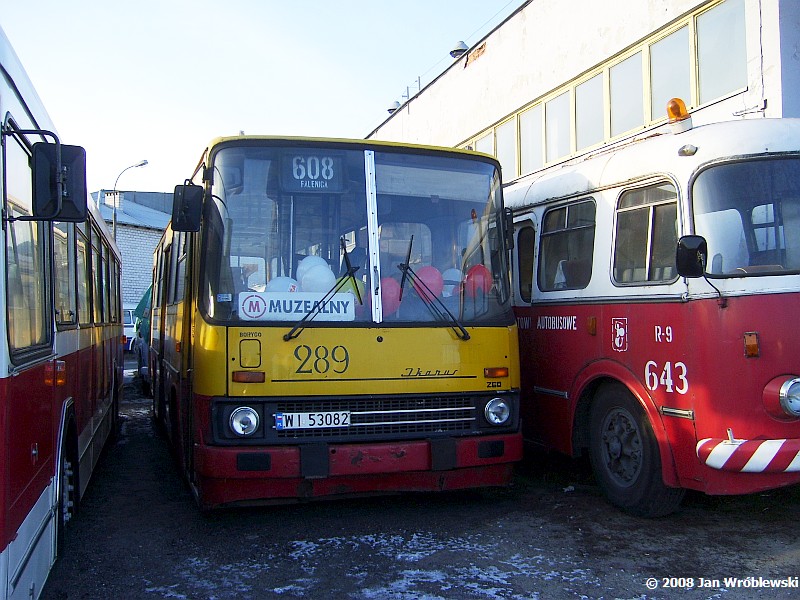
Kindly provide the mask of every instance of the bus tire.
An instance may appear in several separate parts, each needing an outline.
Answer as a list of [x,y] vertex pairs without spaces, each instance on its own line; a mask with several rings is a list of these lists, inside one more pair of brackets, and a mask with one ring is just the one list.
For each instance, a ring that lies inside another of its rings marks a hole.
[[68,522],[77,514],[78,500],[78,480],[76,454],[73,450],[73,437],[65,434],[60,454],[59,469],[59,493],[56,520],[56,556],[62,556],[64,552],[65,529]]
[[590,457],[593,471],[599,485],[610,502],[624,511],[634,515],[648,518],[667,515],[677,510],[685,493],[685,489],[668,487],[663,482],[659,448],[651,425],[643,409],[627,389],[618,383],[604,385],[598,390],[591,408],[590,423]]

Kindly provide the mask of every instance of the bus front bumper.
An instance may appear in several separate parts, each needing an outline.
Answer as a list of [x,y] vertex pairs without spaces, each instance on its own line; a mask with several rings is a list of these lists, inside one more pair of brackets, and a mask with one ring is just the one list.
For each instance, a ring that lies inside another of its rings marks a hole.
[[696,446],[696,452],[698,457],[703,464],[713,469],[732,472],[753,473],[793,473],[800,472],[800,439],[752,440],[736,439],[732,438],[707,438],[699,441]]
[[201,507],[206,508],[230,504],[244,504],[318,497],[418,491],[438,491],[508,485],[513,475],[514,463],[522,459],[523,444],[521,432],[503,435],[355,444],[317,444],[247,448],[196,445],[194,449],[196,479],[194,483]]

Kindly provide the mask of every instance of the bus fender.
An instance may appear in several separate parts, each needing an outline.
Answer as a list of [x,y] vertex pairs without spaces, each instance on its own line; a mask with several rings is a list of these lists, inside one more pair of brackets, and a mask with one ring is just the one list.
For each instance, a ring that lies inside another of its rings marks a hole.
[[574,380],[570,390],[570,400],[573,419],[571,435],[573,446],[579,446],[579,440],[584,439],[588,440],[588,416],[584,422],[580,422],[580,415],[588,415],[592,399],[598,388],[605,382],[615,381],[623,384],[640,404],[649,420],[658,444],[664,485],[675,487],[680,487],[676,463],[663,420],[652,398],[638,377],[626,366],[613,360],[601,359],[589,363],[582,368]]

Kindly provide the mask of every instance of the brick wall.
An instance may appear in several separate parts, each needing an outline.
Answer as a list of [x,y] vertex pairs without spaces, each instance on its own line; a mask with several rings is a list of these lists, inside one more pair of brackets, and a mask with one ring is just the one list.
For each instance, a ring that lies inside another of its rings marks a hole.
[[151,283],[152,273],[153,252],[164,231],[159,230],[128,226],[118,224],[117,231],[117,242],[122,255],[122,297],[123,305],[136,305],[148,287]]

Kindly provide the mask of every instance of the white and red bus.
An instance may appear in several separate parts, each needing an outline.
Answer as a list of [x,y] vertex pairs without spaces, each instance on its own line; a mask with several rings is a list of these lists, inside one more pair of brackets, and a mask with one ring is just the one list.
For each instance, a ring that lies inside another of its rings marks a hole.
[[573,456],[588,452],[595,476],[610,502],[632,513],[650,517],[676,510],[687,488],[711,494],[742,494],[800,483],[800,336],[793,322],[800,307],[800,119],[751,119],[692,127],[684,108],[673,125],[526,177],[505,189],[506,203],[514,211],[517,235],[514,261],[515,307],[520,332],[523,431],[526,439]]
[[57,554],[62,528],[73,515],[107,439],[114,429],[122,387],[122,327],[120,315],[120,254],[97,210],[87,210],[85,153],[81,147],[62,145],[41,103],[5,35],[0,30],[0,113],[2,117],[2,233],[4,260],[0,262],[0,496],[0,599],[38,598]]

